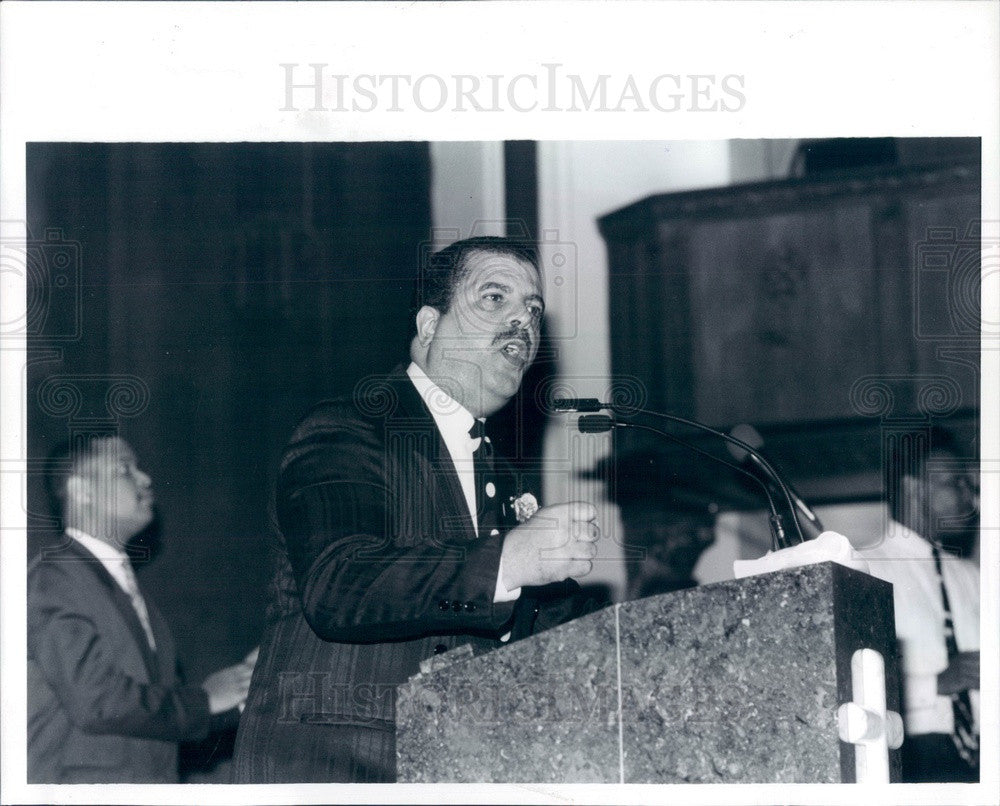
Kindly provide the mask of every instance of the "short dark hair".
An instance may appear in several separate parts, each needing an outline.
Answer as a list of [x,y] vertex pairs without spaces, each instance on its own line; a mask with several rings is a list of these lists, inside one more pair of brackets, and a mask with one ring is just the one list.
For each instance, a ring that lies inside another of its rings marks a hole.
[[932,426],[926,429],[884,435],[883,440],[883,492],[892,518],[898,521],[903,517],[905,504],[902,481],[903,477],[922,478],[928,457],[931,452],[947,452],[959,456],[964,455],[959,442],[951,431],[940,426]]
[[61,518],[65,510],[68,480],[77,469],[81,461],[96,454],[96,444],[100,441],[114,438],[119,435],[113,432],[103,433],[92,433],[59,443],[48,455],[45,465],[45,483],[51,511],[54,517]]
[[467,274],[469,257],[474,253],[481,252],[511,257],[529,264],[540,273],[536,243],[527,240],[495,236],[480,236],[457,241],[421,260],[411,297],[408,343],[416,333],[416,315],[423,306],[431,306],[443,314],[450,309],[455,291]]

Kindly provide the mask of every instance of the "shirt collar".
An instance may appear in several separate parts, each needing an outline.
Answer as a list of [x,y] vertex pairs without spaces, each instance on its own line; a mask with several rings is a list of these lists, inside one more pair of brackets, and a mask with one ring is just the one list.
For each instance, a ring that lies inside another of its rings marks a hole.
[[124,551],[78,529],[68,526],[65,530],[66,534],[79,543],[99,560],[103,563],[112,562],[119,562],[123,563],[128,561],[128,556]]
[[432,381],[416,363],[411,362],[406,372],[421,398],[429,410],[438,428],[449,447],[453,441],[459,438],[470,440],[469,433],[475,419],[470,412]]
[[922,558],[931,557],[932,553],[932,544],[926,538],[894,519],[890,519],[886,525],[883,540],[879,545],[885,545],[890,542],[892,546],[891,552],[901,558],[911,558],[918,557]]

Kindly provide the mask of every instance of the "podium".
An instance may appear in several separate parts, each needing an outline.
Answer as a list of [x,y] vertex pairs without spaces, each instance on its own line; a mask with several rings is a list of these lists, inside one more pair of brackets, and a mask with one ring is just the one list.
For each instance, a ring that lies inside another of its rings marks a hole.
[[[459,648],[434,659],[439,668],[418,674],[397,688],[397,775],[399,782],[702,783],[855,782],[855,748],[838,737],[838,706],[852,701],[852,658],[858,649],[875,649],[885,661],[886,706],[897,713],[900,709],[891,584],[829,561],[821,564],[720,583],[619,604],[475,658]],[[889,752],[890,780],[899,780],[899,751]]]

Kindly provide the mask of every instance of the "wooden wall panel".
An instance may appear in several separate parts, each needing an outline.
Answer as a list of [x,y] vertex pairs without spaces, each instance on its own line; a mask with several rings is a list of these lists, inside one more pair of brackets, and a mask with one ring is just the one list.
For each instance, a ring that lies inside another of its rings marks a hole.
[[843,208],[699,223],[692,228],[690,254],[697,410],[698,418],[721,424],[750,420],[769,422],[847,416],[850,404],[845,390],[866,368],[866,356],[878,349],[880,323],[863,301],[873,298],[874,284],[871,267],[872,238],[865,205],[855,205]]
[[[650,409],[691,417],[725,429],[746,421],[777,438],[786,465],[810,469],[806,482],[830,498],[878,497],[878,431],[886,419],[922,421],[953,417],[966,433],[978,407],[979,262],[977,234],[971,234],[979,212],[979,163],[971,161],[828,173],[818,178],[773,182],[650,197],[603,217],[599,222],[609,253],[613,373],[636,378],[646,386]],[[804,453],[806,444],[810,452],[842,459],[822,469]],[[854,479],[838,494],[838,474]]]

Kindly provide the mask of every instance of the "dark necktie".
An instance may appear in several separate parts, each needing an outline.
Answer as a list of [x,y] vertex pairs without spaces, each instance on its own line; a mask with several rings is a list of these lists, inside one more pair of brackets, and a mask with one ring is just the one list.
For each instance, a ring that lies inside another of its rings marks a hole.
[[[979,741],[975,731],[969,692],[965,690],[951,695],[954,724],[952,737],[957,750],[963,759],[972,767],[977,768],[979,763]],[[937,546],[931,546],[941,590],[944,618],[944,632],[949,664],[959,653],[955,636],[954,623],[948,594],[943,575],[941,554]]]
[[500,522],[500,501],[495,470],[493,446],[481,420],[476,419],[469,431],[470,438],[479,440],[479,445],[473,452],[478,530],[480,536],[488,536],[498,529]]

